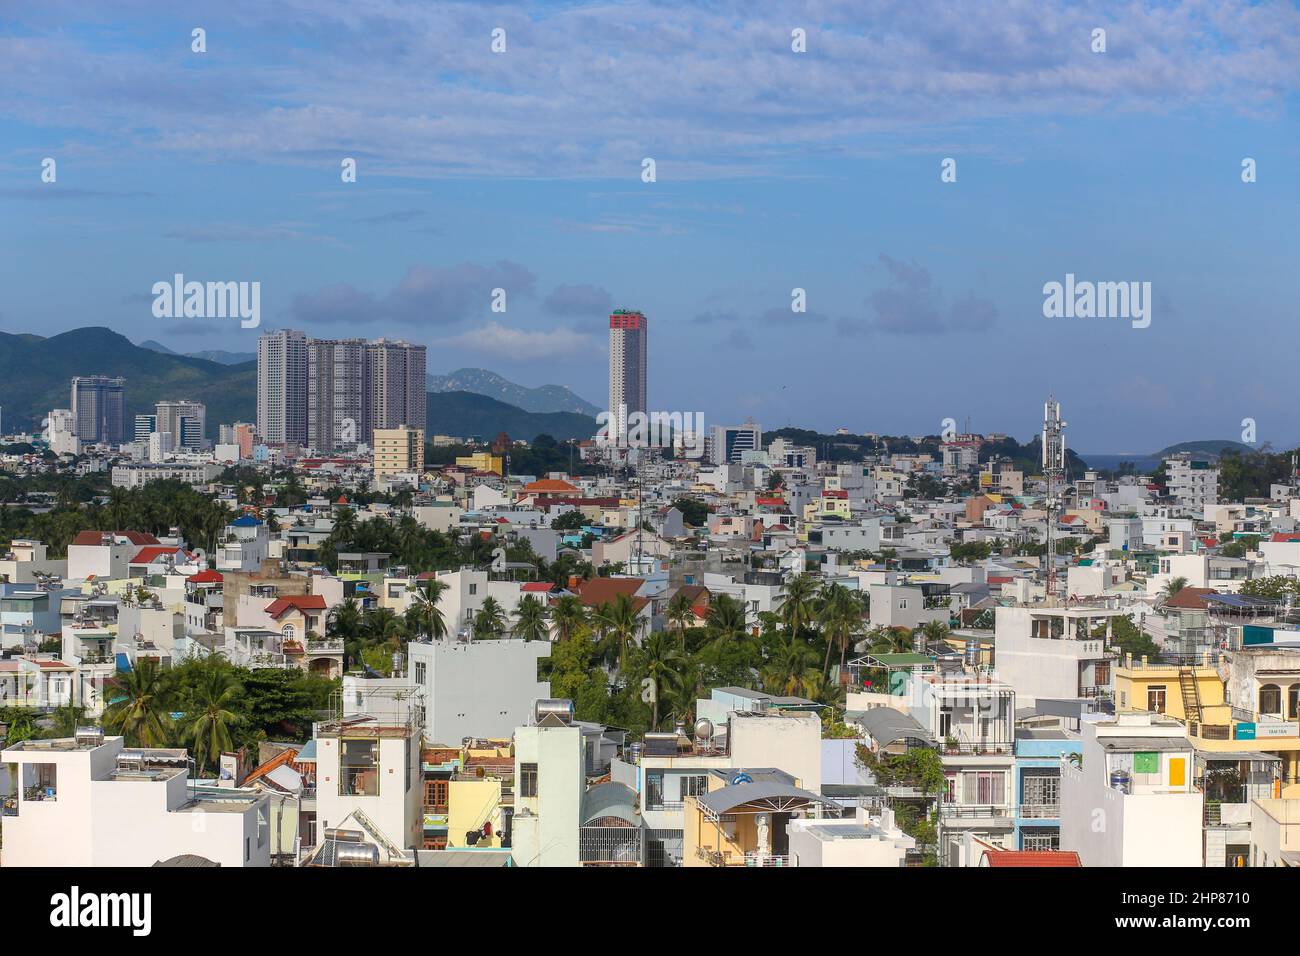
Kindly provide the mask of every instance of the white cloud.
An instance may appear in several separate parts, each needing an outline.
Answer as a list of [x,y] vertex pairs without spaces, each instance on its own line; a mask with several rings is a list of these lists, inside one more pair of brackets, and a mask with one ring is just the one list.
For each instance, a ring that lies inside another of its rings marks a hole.
[[521,362],[545,361],[598,354],[601,346],[593,337],[567,328],[558,328],[550,330],[526,330],[504,326],[494,320],[485,325],[432,343],[433,348],[465,350],[504,361]]

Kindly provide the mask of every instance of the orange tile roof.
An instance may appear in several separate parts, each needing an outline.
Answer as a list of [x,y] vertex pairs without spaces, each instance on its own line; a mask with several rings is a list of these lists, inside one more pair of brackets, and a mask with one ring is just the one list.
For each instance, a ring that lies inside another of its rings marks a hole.
[[267,615],[277,620],[291,609],[295,609],[303,612],[315,610],[322,611],[327,607],[323,595],[286,595],[276,599],[265,608]]
[[1082,867],[1081,861],[1077,851],[1031,851],[989,850],[984,853],[990,867]]

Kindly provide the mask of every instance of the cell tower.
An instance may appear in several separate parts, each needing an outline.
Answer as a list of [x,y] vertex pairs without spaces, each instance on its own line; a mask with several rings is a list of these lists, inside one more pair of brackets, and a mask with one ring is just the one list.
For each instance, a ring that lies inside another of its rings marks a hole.
[[1044,419],[1041,443],[1042,449],[1042,465],[1046,479],[1047,491],[1045,502],[1047,514],[1046,553],[1046,588],[1048,604],[1054,602],[1056,597],[1055,584],[1055,547],[1054,534],[1055,522],[1062,502],[1058,496],[1058,487],[1066,469],[1066,447],[1064,433],[1067,423],[1060,419],[1060,404],[1050,395],[1044,407]]

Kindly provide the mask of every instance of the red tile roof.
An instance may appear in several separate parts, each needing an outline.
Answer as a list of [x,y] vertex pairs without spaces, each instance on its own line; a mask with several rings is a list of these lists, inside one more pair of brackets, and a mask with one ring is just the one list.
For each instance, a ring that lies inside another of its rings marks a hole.
[[984,856],[990,867],[1082,867],[1081,861],[1076,851],[1031,851],[987,850]]
[[265,608],[267,614],[274,619],[278,619],[292,608],[301,611],[323,611],[327,607],[323,595],[286,595],[276,599]]
[[521,587],[521,591],[534,593],[541,592],[548,592],[555,586],[548,582],[526,582]]
[[170,555],[190,557],[189,553],[182,548],[170,546],[160,546],[155,546],[142,548],[128,563],[132,565],[151,564],[161,556]]
[[131,543],[140,546],[155,545],[159,543],[157,538],[151,534],[133,531],[125,531],[109,532],[90,530],[79,532],[71,543],[80,546],[102,546],[105,534],[112,538],[122,538]]
[[222,583],[224,579],[222,573],[209,569],[190,576],[186,579],[190,582],[197,584]]
[[528,493],[574,493],[581,491],[578,487],[566,481],[554,479],[543,479],[526,484],[521,491]]
[[621,593],[633,598],[639,611],[648,602],[643,598],[636,598],[635,593],[646,583],[641,578],[607,578],[597,577],[582,581],[575,587],[575,593],[584,604],[593,608],[612,601]]

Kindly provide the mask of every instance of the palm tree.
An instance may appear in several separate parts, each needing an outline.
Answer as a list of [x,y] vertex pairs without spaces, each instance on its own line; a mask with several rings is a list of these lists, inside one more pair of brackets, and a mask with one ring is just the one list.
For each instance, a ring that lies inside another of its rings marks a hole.
[[594,613],[594,622],[603,634],[608,650],[607,657],[616,656],[620,673],[624,671],[629,647],[636,641],[644,624],[631,597],[625,593],[619,593],[613,601],[602,604]]
[[694,618],[693,604],[689,596],[680,589],[669,602],[667,609],[667,616],[670,624],[678,629],[682,650],[685,651],[685,633],[688,625]]
[[642,645],[641,652],[647,678],[653,682],[652,717],[651,728],[657,728],[659,724],[659,705],[661,698],[672,690],[680,686],[687,660],[686,655],[673,644],[664,632],[658,632],[649,636]]
[[58,738],[73,736],[85,717],[85,707],[69,703],[57,708],[53,715],[53,735]]
[[815,652],[803,641],[792,635],[787,635],[775,649],[775,653],[762,673],[764,687],[769,693],[795,695],[810,688],[819,686],[821,675],[815,666]]
[[539,640],[546,640],[549,636],[548,609],[540,600],[531,595],[527,595],[518,604],[513,614],[514,620],[512,633],[526,641]]
[[797,636],[812,625],[815,611],[814,599],[817,588],[816,581],[805,572],[793,576],[782,585],[782,600],[777,612],[782,624],[789,633]]
[[449,588],[449,583],[430,577],[423,589],[417,593],[413,601],[413,606],[418,609],[418,618],[421,622],[424,635],[432,640],[439,640],[447,636],[447,625],[439,604],[441,597]]
[[231,729],[240,720],[231,707],[243,692],[227,666],[216,659],[209,659],[192,693],[192,704],[187,714],[183,737],[191,746],[200,771],[217,762],[222,752],[233,749]]
[[707,618],[706,625],[713,643],[733,642],[744,638],[748,635],[745,606],[739,601],[729,595],[721,594],[711,601]]
[[569,639],[577,630],[581,626],[587,622],[588,614],[587,608],[576,595],[565,595],[556,600],[551,610],[551,618],[557,629],[557,640],[562,641]]
[[111,702],[104,715],[103,725],[108,732],[124,736],[129,746],[160,747],[166,744],[168,734],[169,709],[164,702],[170,690],[157,662],[149,659],[137,660],[135,669],[118,674],[109,681],[109,694]]
[[1173,598],[1175,596],[1188,585],[1188,579],[1180,576],[1171,579],[1162,590],[1161,594],[1166,601]]
[[498,602],[493,597],[486,597],[474,617],[473,622],[473,636],[475,640],[499,638],[505,631],[507,623],[504,611]]
[[933,644],[943,642],[950,635],[950,630],[947,624],[941,621],[930,621],[913,632],[913,639],[915,644],[919,634],[922,652]]
[[383,643],[391,641],[399,641],[407,632],[402,620],[393,609],[382,607],[377,607],[366,614],[364,620],[364,630],[371,639],[378,643]]
[[827,645],[823,673],[828,676],[832,648],[838,646],[840,650],[840,668],[843,672],[848,646],[854,635],[860,632],[862,626],[861,605],[849,589],[837,583],[830,583],[822,588],[820,606],[818,610],[818,623]]

